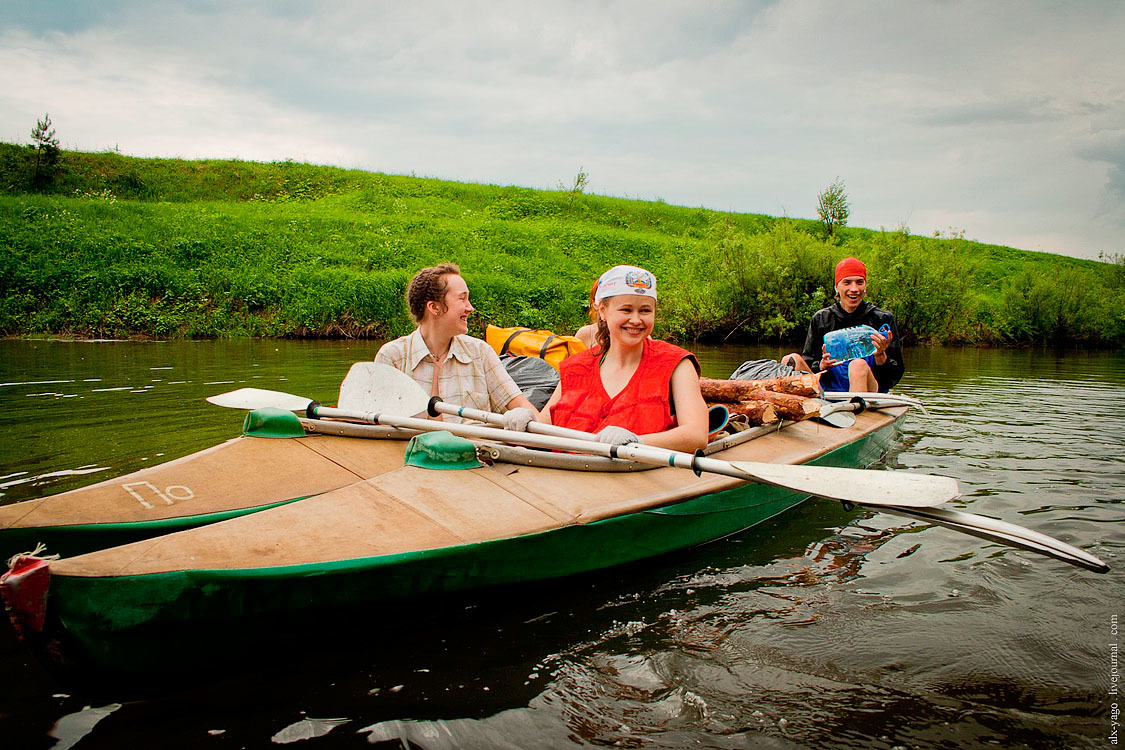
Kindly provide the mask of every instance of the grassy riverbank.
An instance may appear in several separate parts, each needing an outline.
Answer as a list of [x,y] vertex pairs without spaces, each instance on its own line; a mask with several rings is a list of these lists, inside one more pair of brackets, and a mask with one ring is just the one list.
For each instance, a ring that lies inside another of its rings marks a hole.
[[608,266],[625,261],[651,268],[661,279],[661,335],[690,340],[801,341],[810,315],[831,299],[831,267],[844,255],[856,255],[869,264],[872,301],[895,312],[906,343],[993,344],[1051,342],[1098,346],[1125,345],[1125,266],[980,244],[957,238],[924,238],[903,232],[845,228],[833,242],[825,238],[817,223],[559,191],[477,185],[298,164],[131,158],[112,153],[63,152],[59,171],[48,185],[31,186],[33,151],[0,143],[0,334],[52,333],[97,336],[391,336],[411,329],[401,300],[406,281],[417,268],[445,260],[458,262],[472,289],[478,334],[486,322],[572,330],[583,322],[590,282]]

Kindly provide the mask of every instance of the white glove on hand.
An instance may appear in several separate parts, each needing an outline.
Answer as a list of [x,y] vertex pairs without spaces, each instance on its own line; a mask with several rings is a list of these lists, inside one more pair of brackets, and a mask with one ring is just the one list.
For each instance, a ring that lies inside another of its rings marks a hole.
[[621,427],[611,425],[604,428],[596,434],[596,442],[615,444],[643,443],[640,437],[628,430]]
[[512,431],[526,431],[530,422],[536,419],[535,412],[531,409],[524,407],[518,407],[505,412],[502,416],[504,429]]

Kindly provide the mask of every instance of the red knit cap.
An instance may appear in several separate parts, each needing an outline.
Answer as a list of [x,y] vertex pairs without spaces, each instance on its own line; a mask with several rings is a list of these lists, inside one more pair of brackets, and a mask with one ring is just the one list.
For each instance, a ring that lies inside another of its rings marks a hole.
[[865,265],[860,261],[853,257],[849,257],[840,261],[835,268],[835,276],[834,285],[839,284],[842,279],[852,276],[862,276],[866,281],[867,273]]

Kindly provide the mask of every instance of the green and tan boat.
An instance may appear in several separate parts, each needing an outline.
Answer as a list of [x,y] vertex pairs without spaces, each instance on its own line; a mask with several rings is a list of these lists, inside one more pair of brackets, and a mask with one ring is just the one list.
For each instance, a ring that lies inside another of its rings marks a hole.
[[[808,495],[725,477],[667,467],[644,470],[631,462],[481,443],[480,451],[493,464],[454,470],[435,470],[402,464],[406,442],[337,436],[340,453],[397,451],[397,468],[332,491],[248,515],[87,554],[41,563],[46,583],[38,604],[25,602],[13,615],[25,635],[41,631],[62,641],[63,652],[117,667],[129,666],[128,645],[167,628],[365,602],[375,602],[567,576],[629,562],[696,545],[745,530],[802,502]],[[757,437],[713,454],[716,458],[853,467],[866,466],[879,459],[896,439],[901,411],[862,413],[853,428],[839,429],[808,421],[759,432]],[[25,579],[11,607],[36,586]],[[289,441],[317,441],[317,435]]]

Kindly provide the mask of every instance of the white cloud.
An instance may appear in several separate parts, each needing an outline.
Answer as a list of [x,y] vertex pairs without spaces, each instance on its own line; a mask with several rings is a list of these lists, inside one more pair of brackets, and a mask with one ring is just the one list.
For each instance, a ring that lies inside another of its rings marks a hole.
[[50,110],[64,145],[147,155],[301,160],[470,181],[549,187],[585,168],[596,192],[750,212],[813,216],[816,194],[838,176],[847,183],[855,226],[910,226],[919,234],[956,227],[981,241],[1088,256],[1121,251],[1125,212],[1125,59],[1118,50],[1125,33],[1125,3],[820,2],[579,2],[550,4],[459,2],[212,3],[166,6],[121,0],[95,11],[74,2],[83,15],[21,4],[0,38],[0,120],[13,130],[0,137],[23,141],[37,117]]

